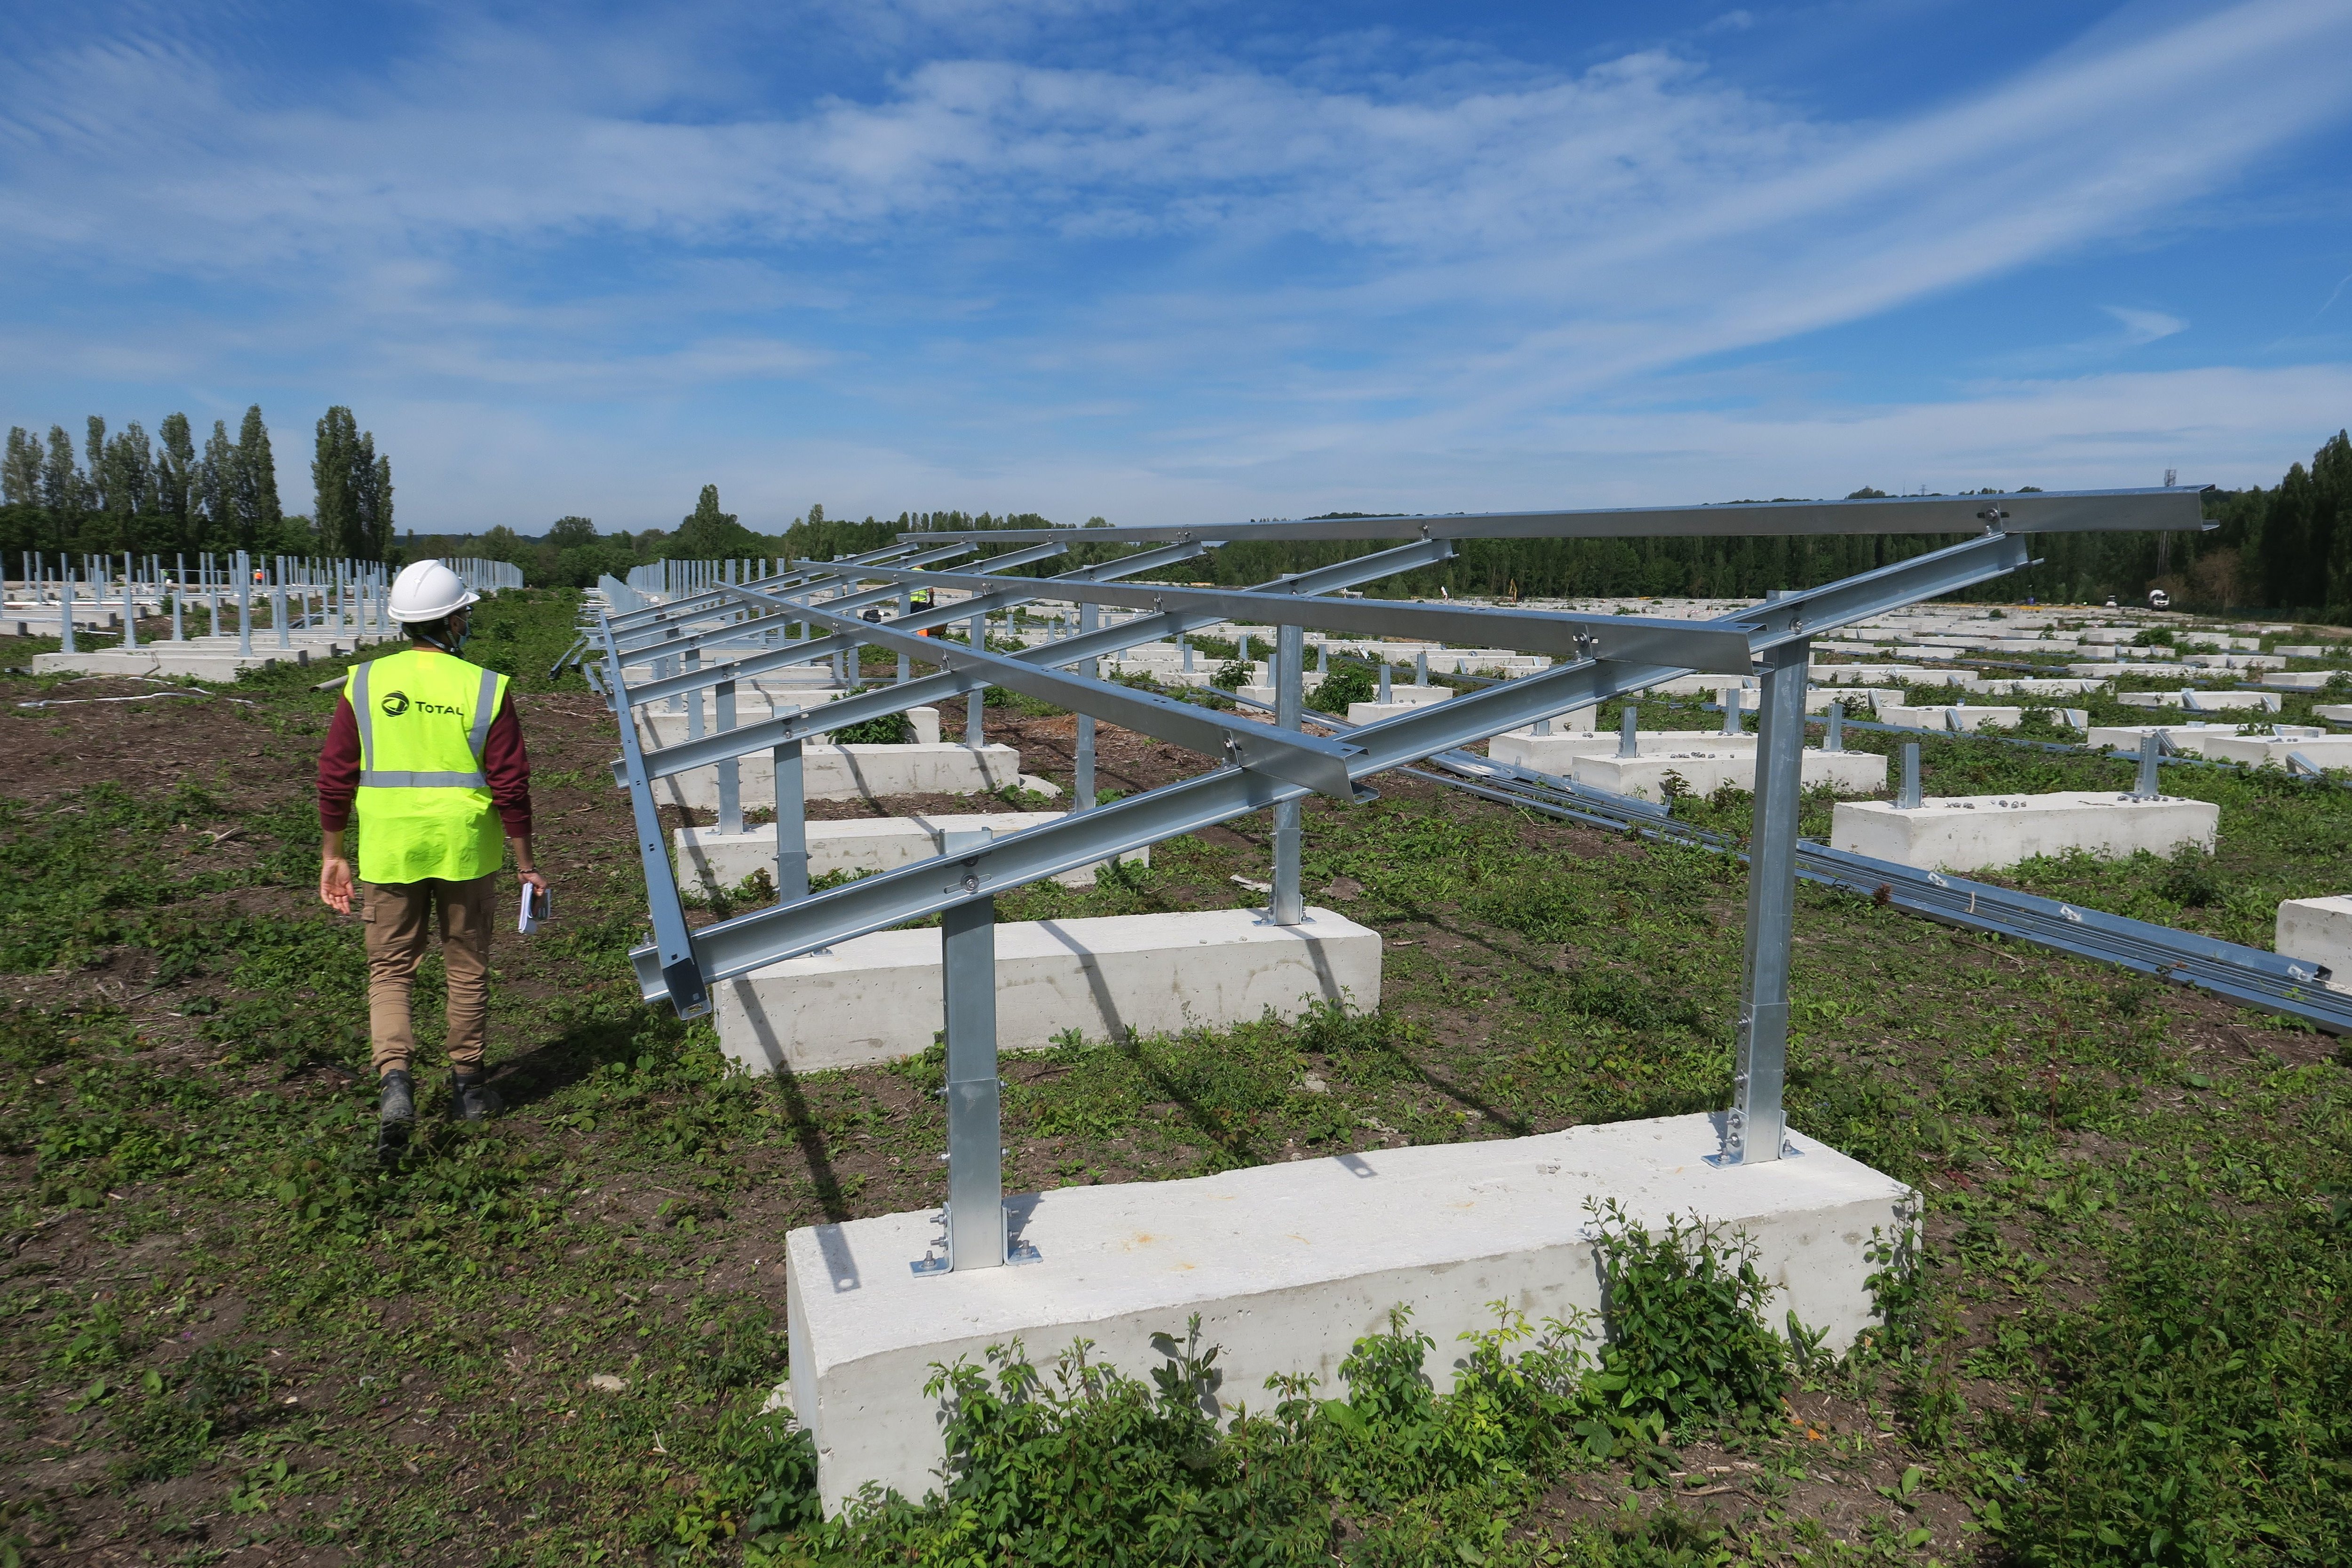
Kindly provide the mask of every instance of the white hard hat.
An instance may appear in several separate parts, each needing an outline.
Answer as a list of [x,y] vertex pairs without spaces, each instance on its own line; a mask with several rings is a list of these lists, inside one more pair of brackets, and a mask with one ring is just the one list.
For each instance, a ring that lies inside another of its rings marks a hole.
[[392,619],[402,624],[435,621],[478,602],[478,598],[455,572],[436,559],[413,563],[399,573],[389,592],[388,609]]

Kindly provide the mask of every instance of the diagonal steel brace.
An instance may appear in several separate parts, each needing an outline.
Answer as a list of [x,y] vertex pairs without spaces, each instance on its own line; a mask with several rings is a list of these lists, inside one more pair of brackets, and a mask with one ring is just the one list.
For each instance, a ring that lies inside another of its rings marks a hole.
[[[944,671],[829,703],[802,714],[707,735],[647,752],[646,764],[651,778],[669,776],[797,739],[803,740],[911,707],[943,701],[988,684],[986,678]],[[1062,667],[1108,655],[1138,642],[1177,635],[1222,619],[1212,614],[1171,612],[1026,649],[1012,658],[1043,666]],[[1418,542],[1339,563],[1287,579],[1299,593],[1329,593],[1443,562],[1453,555],[1453,545],[1443,541]],[[1140,554],[1087,570],[1099,574],[1149,569]],[[1039,596],[1053,598],[1057,578],[1044,580]],[[943,621],[968,616],[972,611],[960,605]],[[1171,552],[1197,552],[1207,545],[1165,547]]]
[[[1019,691],[1237,765],[1345,800],[1355,798],[1349,765],[1358,748],[1302,732],[1276,731],[1255,720],[1230,716],[1131,688],[957,644],[932,639],[811,608],[803,613],[826,624],[857,628],[860,639]],[[766,597],[752,590],[729,590],[754,603]]]

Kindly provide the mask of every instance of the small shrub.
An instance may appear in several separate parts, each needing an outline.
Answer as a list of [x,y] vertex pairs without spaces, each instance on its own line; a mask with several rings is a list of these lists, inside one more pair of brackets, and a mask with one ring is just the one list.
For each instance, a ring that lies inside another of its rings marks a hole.
[[2184,844],[2176,850],[2159,889],[2165,898],[2188,908],[2204,908],[2217,902],[2223,893],[2212,857],[2192,844]]
[[1738,1420],[1776,1406],[1789,1378],[1787,1346],[1762,1323],[1762,1310],[1771,1289],[1755,1267],[1756,1248],[1742,1234],[1726,1238],[1696,1219],[1670,1221],[1664,1230],[1654,1235],[1612,1201],[1594,1211],[1599,1229],[1594,1242],[1606,1273],[1605,1319],[1609,1334],[1597,1384],[1624,1414],[1655,1414],[1673,1430],[1686,1430],[1712,1422]]
[[1343,715],[1350,702],[1372,701],[1377,694],[1377,682],[1371,671],[1360,665],[1348,664],[1336,668],[1318,684],[1306,700],[1306,705],[1319,711]]
[[834,744],[911,744],[915,739],[914,728],[908,715],[902,711],[885,714],[843,727],[831,732],[830,739]]

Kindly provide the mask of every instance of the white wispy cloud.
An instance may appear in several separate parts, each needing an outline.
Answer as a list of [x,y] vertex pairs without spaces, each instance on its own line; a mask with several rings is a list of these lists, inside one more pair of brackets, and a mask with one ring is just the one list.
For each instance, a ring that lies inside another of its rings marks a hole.
[[[1840,122],[1740,89],[1691,53],[1645,48],[1571,74],[1468,53],[1335,39],[1286,70],[1201,46],[1183,24],[1087,0],[971,7],[908,0],[761,13],[723,6],[624,20],[436,13],[426,41],[374,72],[267,73],[179,17],[38,35],[0,64],[0,258],[60,289],[95,274],[128,292],[148,279],[244,300],[235,329],[185,321],[191,351],[297,374],[304,357],[418,410],[527,396],[560,403],[671,399],[709,384],[827,385],[887,416],[926,416],[941,454],[990,445],[1086,476],[1196,474],[1347,476],[1407,449],[1457,478],[1444,452],[1493,451],[1536,473],[1549,439],[1672,430],[1745,454],[1810,449],[1787,428],[1754,448],[1738,416],[1620,413],[1660,403],[1665,376],[2178,222],[2261,158],[2348,112],[2336,62],[2352,56],[2352,11],[2336,0],[2255,0],[2190,14],[2128,15],[2062,55],[1918,116]],[[876,64],[864,85],[829,94],[779,85],[735,45],[798,30]],[[85,327],[73,349],[96,380],[155,354],[153,315],[135,311],[118,345]],[[921,460],[871,433],[845,445],[895,472],[985,472],[966,456]],[[2110,305],[2126,347],[2181,331],[2171,312]],[[991,406],[976,413],[922,384],[939,377],[989,379]],[[1856,411],[1820,408],[1802,428],[1894,430]],[[1136,26],[1126,47],[1060,47],[1062,34]],[[1981,387],[1952,405],[2002,409],[2017,400]]]
[[2108,305],[2100,308],[2123,328],[2123,342],[2127,346],[2139,346],[2179,333],[2187,328],[2188,322],[2180,317],[2159,310]]

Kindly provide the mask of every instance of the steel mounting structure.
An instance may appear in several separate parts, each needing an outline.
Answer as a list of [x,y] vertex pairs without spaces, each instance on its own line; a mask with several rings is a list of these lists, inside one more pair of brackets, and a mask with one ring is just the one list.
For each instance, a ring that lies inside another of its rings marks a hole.
[[[936,913],[942,917],[949,1173],[943,1248],[910,1265],[921,1272],[998,1266],[1035,1257],[1008,1227],[1003,1193],[992,932],[996,893],[1261,809],[1275,812],[1272,922],[1299,923],[1299,803],[1315,793],[1352,804],[1375,798],[1364,781],[1496,734],[1696,671],[1760,676],[1757,785],[1732,1100],[1716,1164],[1738,1168],[1784,1156],[1783,1095],[1795,880],[1814,873],[1796,834],[1811,639],[1843,626],[1996,578],[2028,564],[2032,532],[2200,530],[2199,490],[2169,489],[1171,526],[907,533],[889,548],[839,561],[798,563],[751,583],[712,579],[665,602],[605,578],[606,606],[583,631],[578,658],[617,716],[621,752],[613,772],[630,795],[646,884],[653,938],[632,953],[643,994],[689,1018],[710,1010],[710,986],[778,962]],[[938,857],[812,895],[807,890],[801,755],[805,742],[873,718],[966,696],[968,743],[980,743],[982,692],[994,684],[1045,699],[1079,715],[1072,808],[1057,821],[1008,835],[961,835]],[[1816,588],[1774,591],[1765,601],[1706,621],[1333,596],[1450,559],[1457,539],[1765,535],[1970,534],[1959,542]],[[1367,725],[1302,721],[1306,627],[1549,652],[1552,667]],[[689,931],[652,791],[655,780],[715,767],[721,829],[740,829],[738,760],[765,751],[776,763],[777,903]],[[1273,626],[1271,719],[1214,710],[1100,678],[1097,660],[1134,646],[1232,620]],[[1132,579],[1242,539],[1392,542],[1387,549],[1241,589],[1177,587]],[[898,655],[898,679],[752,724],[735,721],[739,681],[821,661],[853,676],[867,645]],[[1091,743],[1099,719],[1198,752],[1209,763],[1197,776],[1097,805]],[[988,647],[987,616],[1041,601],[1078,606],[1076,632],[1010,653]],[[1086,544],[1148,546],[1053,576],[1005,576]],[[688,712],[687,740],[647,748],[636,714],[658,702]],[[945,568],[985,545],[1016,547],[959,571]]]

